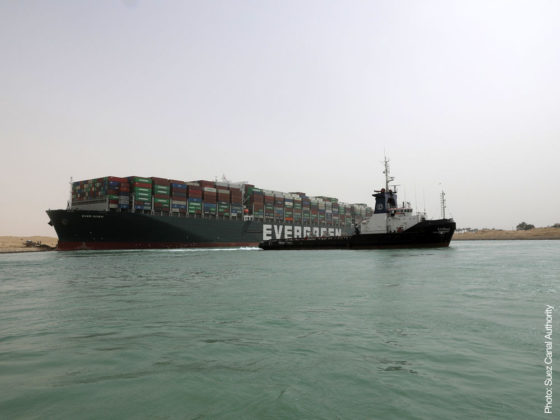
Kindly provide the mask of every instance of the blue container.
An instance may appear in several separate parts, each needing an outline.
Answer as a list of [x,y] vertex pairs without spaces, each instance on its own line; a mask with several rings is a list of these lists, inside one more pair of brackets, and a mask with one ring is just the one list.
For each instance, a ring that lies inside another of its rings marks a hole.
[[202,201],[202,199],[200,198],[189,198],[189,202],[196,203],[201,203]]
[[182,209],[186,209],[187,207],[186,205],[180,204],[172,204],[172,208]]
[[170,185],[172,189],[176,189],[187,190],[187,185],[172,183]]
[[231,214],[241,214],[243,213],[243,209],[242,205],[231,204]]
[[203,210],[204,214],[216,214],[217,206],[215,203],[203,203]]

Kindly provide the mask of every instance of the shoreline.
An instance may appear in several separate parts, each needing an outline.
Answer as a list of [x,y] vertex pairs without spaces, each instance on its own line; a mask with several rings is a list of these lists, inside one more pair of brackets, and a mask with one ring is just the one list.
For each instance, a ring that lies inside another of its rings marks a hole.
[[[58,242],[58,238],[43,236],[0,236],[0,254],[16,253],[45,252],[55,250]],[[25,244],[29,242],[29,245]]]
[[548,227],[546,228],[536,228],[525,231],[521,231],[489,229],[484,229],[474,232],[454,233],[452,240],[533,240],[560,240],[560,228],[554,228]]

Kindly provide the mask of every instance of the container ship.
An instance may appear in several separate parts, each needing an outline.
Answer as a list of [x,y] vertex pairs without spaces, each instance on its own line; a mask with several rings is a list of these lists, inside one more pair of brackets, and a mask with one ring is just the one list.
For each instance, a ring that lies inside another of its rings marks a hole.
[[258,188],[251,184],[200,180],[188,182],[163,178],[134,176],[124,177],[108,176],[71,183],[71,196],[66,209],[47,210],[50,221],[58,236],[58,250],[87,250],[221,247],[256,247],[260,242],[272,239],[281,239],[319,237],[338,237],[352,234],[356,226],[373,214],[373,210],[364,203],[350,204],[341,202],[336,198],[323,196],[313,197],[301,192],[286,193]]

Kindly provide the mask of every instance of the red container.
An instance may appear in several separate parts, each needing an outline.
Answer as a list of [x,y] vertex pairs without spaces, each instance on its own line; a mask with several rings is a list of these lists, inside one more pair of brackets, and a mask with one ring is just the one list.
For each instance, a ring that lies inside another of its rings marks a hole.
[[250,197],[250,203],[254,203],[263,204],[264,202],[264,196],[261,194],[252,194]]
[[[203,189],[203,194],[202,192],[203,200],[204,201],[210,203],[216,203],[217,199],[217,195],[215,191],[208,191]],[[206,188],[214,188],[212,187],[203,187]]]
[[152,184],[148,183],[134,182],[132,184],[133,187],[147,188],[150,189],[152,188]]
[[215,188],[215,182],[213,181],[202,180],[198,180],[199,185],[204,188],[204,187]]
[[128,183],[128,179],[127,178],[123,178],[119,177],[110,176],[106,178],[108,178],[108,181],[115,181],[123,183]]
[[230,192],[230,199],[231,203],[241,203],[242,201],[242,197],[241,190],[239,189],[231,189]]
[[225,202],[230,202],[230,191],[228,190],[222,189],[218,189],[218,201]]
[[153,177],[151,177],[153,185],[159,185],[168,186],[170,182],[168,179]]

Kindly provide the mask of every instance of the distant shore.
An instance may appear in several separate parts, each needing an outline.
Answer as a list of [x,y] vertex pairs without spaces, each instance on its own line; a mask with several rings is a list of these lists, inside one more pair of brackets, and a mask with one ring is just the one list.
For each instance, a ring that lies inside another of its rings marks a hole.
[[560,228],[535,228],[530,230],[520,231],[489,229],[484,229],[474,232],[455,233],[452,240],[555,240],[560,239]]
[[41,236],[30,236],[26,237],[12,236],[0,236],[0,253],[38,252],[54,250],[57,244],[58,240],[57,238]]

